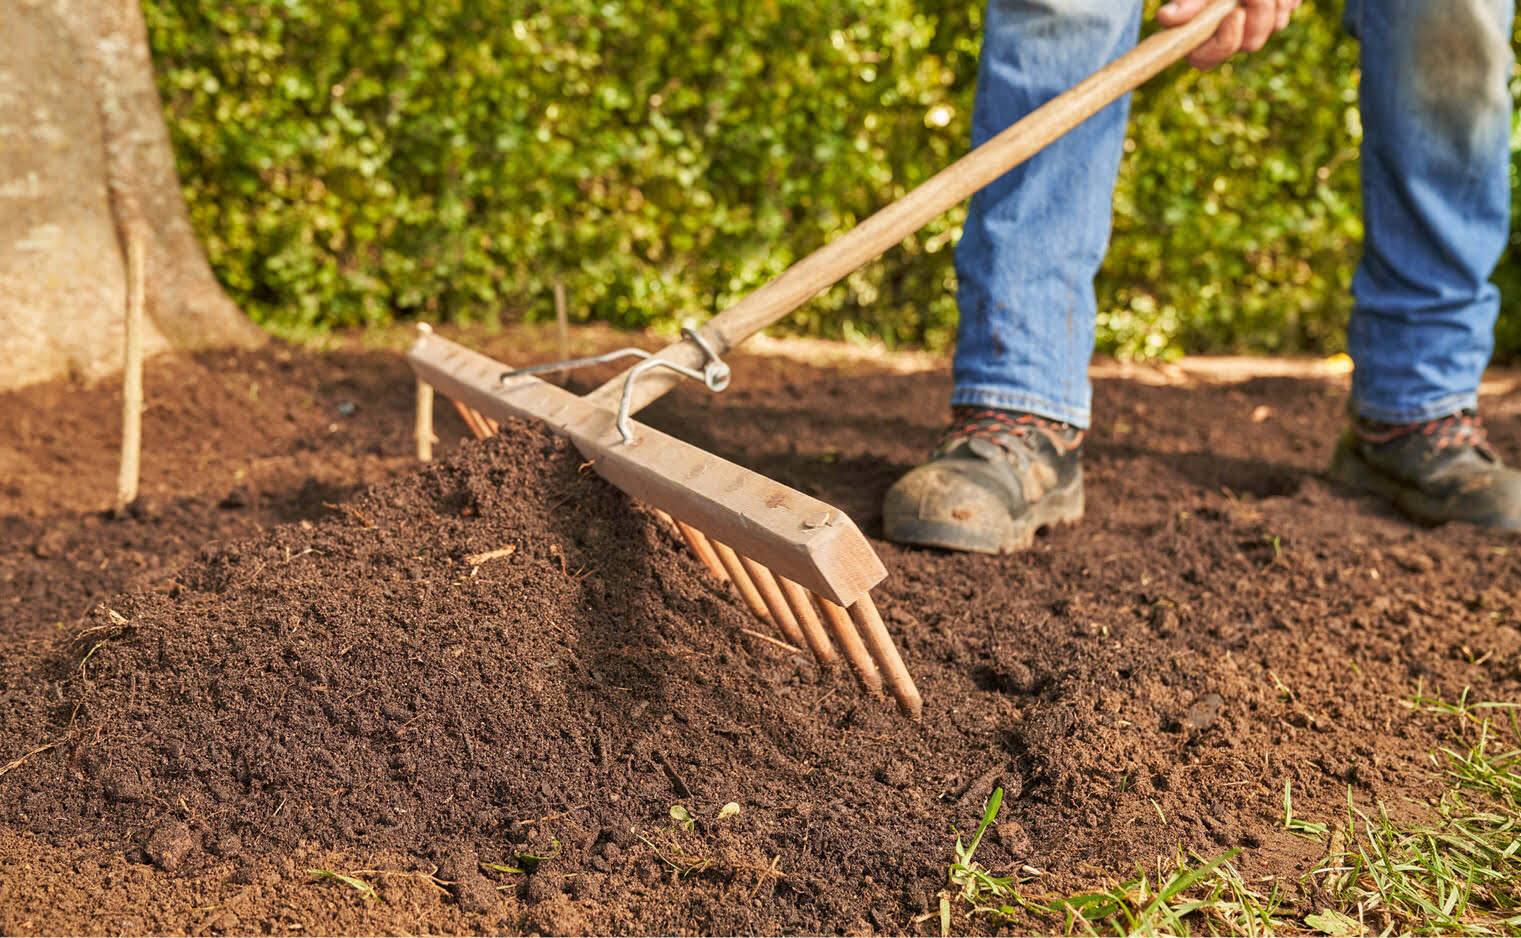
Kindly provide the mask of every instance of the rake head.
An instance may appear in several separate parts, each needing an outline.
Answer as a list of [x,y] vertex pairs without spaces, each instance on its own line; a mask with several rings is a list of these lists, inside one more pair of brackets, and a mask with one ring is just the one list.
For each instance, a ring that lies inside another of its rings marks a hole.
[[[886,685],[903,713],[917,720],[922,710],[922,700],[868,592],[886,576],[886,570],[863,535],[843,512],[807,495],[627,418],[620,429],[616,414],[570,392],[530,376],[503,377],[503,364],[425,331],[406,354],[421,386],[436,388],[450,398],[472,433],[480,439],[499,432],[501,418],[518,417],[544,421],[555,433],[569,438],[605,479],[658,510],[712,575],[732,584],[753,615],[773,623],[790,648],[809,650],[822,669],[833,669],[842,653],[862,688],[877,696]],[[419,406],[431,403],[431,394],[419,393]]]

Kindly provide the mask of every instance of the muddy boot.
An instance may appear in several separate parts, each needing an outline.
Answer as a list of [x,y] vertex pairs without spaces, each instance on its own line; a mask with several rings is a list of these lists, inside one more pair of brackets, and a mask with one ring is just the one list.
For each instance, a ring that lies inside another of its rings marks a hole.
[[1332,478],[1351,487],[1384,496],[1410,517],[1429,523],[1461,521],[1507,530],[1521,530],[1521,472],[1505,466],[1490,445],[1479,417],[1467,409],[1423,424],[1391,425],[1355,418],[1338,443],[1329,472]]
[[886,538],[902,543],[988,553],[1005,553],[1029,547],[1039,528],[1081,519],[1084,507],[1080,453],[1082,430],[1026,413],[971,407],[954,407],[952,423],[928,461],[905,475],[888,490],[883,507]]

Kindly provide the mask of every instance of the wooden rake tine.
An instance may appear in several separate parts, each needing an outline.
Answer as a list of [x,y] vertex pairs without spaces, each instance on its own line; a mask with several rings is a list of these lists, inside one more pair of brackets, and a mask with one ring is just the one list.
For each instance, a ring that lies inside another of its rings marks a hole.
[[885,674],[888,687],[901,712],[917,721],[922,715],[922,699],[898,652],[869,594],[864,594],[848,611],[823,597],[814,597],[836,637],[841,643],[862,686],[870,692],[880,694]]
[[[838,656],[820,621],[807,591],[796,583],[736,554],[751,579],[768,611],[795,644],[806,644],[822,670],[831,671],[837,664]],[[716,552],[713,542],[697,529],[657,509],[656,513],[676,529],[691,551],[715,577],[723,581],[732,581]],[[762,585],[763,577],[773,578],[780,603],[774,605]],[[788,615],[798,630],[795,636],[788,627]],[[756,575],[758,569],[763,576]]]
[[901,711],[912,719],[920,719],[923,707],[922,699],[869,593],[865,593],[850,608],[851,617],[859,627],[861,636],[875,661],[885,676],[891,692]]
[[776,625],[789,642],[798,647],[807,646],[807,640],[792,610],[786,600],[771,570],[747,557],[739,556],[739,560],[752,582]]
[[736,553],[728,546],[715,540],[709,540],[731,581],[735,586],[745,604],[756,617],[764,620],[770,618],[770,613],[755,584]]
[[825,624],[839,645],[861,688],[876,697],[881,695],[883,682],[875,663],[849,615],[844,608],[821,596],[812,594]]
[[674,524],[691,551],[708,570],[713,575],[721,581],[728,582],[730,577],[720,561],[712,544],[704,534],[686,523],[665,516]]
[[474,409],[457,400],[451,399],[455,408],[473,435],[478,439],[484,439],[496,433],[497,424]]
[[780,575],[776,575],[776,580],[789,607],[801,628],[804,639],[819,665],[824,671],[832,671],[838,663],[838,656],[821,622],[810,598],[811,594],[800,585]]

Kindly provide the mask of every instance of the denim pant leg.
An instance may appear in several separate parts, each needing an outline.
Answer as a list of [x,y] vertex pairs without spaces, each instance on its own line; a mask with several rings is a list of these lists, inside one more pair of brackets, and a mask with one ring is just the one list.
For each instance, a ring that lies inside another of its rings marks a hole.
[[1361,416],[1389,423],[1420,422],[1476,405],[1480,378],[1491,354],[1500,296],[1489,280],[1509,235],[1510,43],[1515,0],[1348,0],[1345,22],[1361,43],[1362,178],[1365,231],[1364,256],[1353,281],[1355,308],[1348,330],[1348,350],[1355,363],[1354,398]]
[[[1124,139],[1129,100],[1126,96],[974,196],[956,255],[960,315],[952,403],[1029,411],[1081,427],[1089,425],[1091,397],[1087,371],[1093,349],[1096,309],[1093,281],[1108,244],[1113,194]],[[973,144],[980,144],[1135,45],[1142,0],[988,0],[973,118]]]

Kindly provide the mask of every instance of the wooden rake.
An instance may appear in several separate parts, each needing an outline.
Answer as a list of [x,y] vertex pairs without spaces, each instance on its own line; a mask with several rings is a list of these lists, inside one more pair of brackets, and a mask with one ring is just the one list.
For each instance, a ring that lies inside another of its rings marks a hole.
[[[658,510],[712,575],[731,583],[752,613],[773,623],[794,650],[808,649],[823,670],[833,670],[842,654],[862,688],[876,696],[889,689],[903,713],[917,720],[922,710],[922,699],[869,593],[887,574],[866,538],[844,513],[807,495],[646,426],[625,420],[631,439],[626,442],[620,432],[617,412],[529,375],[515,375],[498,362],[423,329],[406,355],[420,382],[419,403],[431,408],[431,387],[449,396],[472,434],[481,439],[499,432],[501,419],[514,416],[542,420],[575,443],[601,476]],[[419,440],[432,431],[419,426]]]
[[[686,378],[702,381],[711,391],[722,391],[730,379],[722,355],[880,255],[932,220],[1201,45],[1238,5],[1237,0],[1216,0],[1187,24],[1157,33],[1080,84],[1041,107],[698,328],[654,355],[630,348],[602,356],[515,370],[422,329],[406,356],[418,378],[419,448],[424,449],[435,386],[451,398],[476,437],[497,433],[500,420],[512,416],[540,420],[574,443],[602,477],[669,517],[687,546],[714,575],[731,583],[755,616],[771,620],[794,647],[807,646],[822,667],[830,668],[842,653],[863,689],[877,694],[886,686],[904,713],[917,720],[922,710],[921,697],[869,593],[887,574],[868,541],[843,511],[632,420],[632,415]],[[641,357],[639,363],[583,397],[536,378],[537,374],[609,361],[624,356]]]

